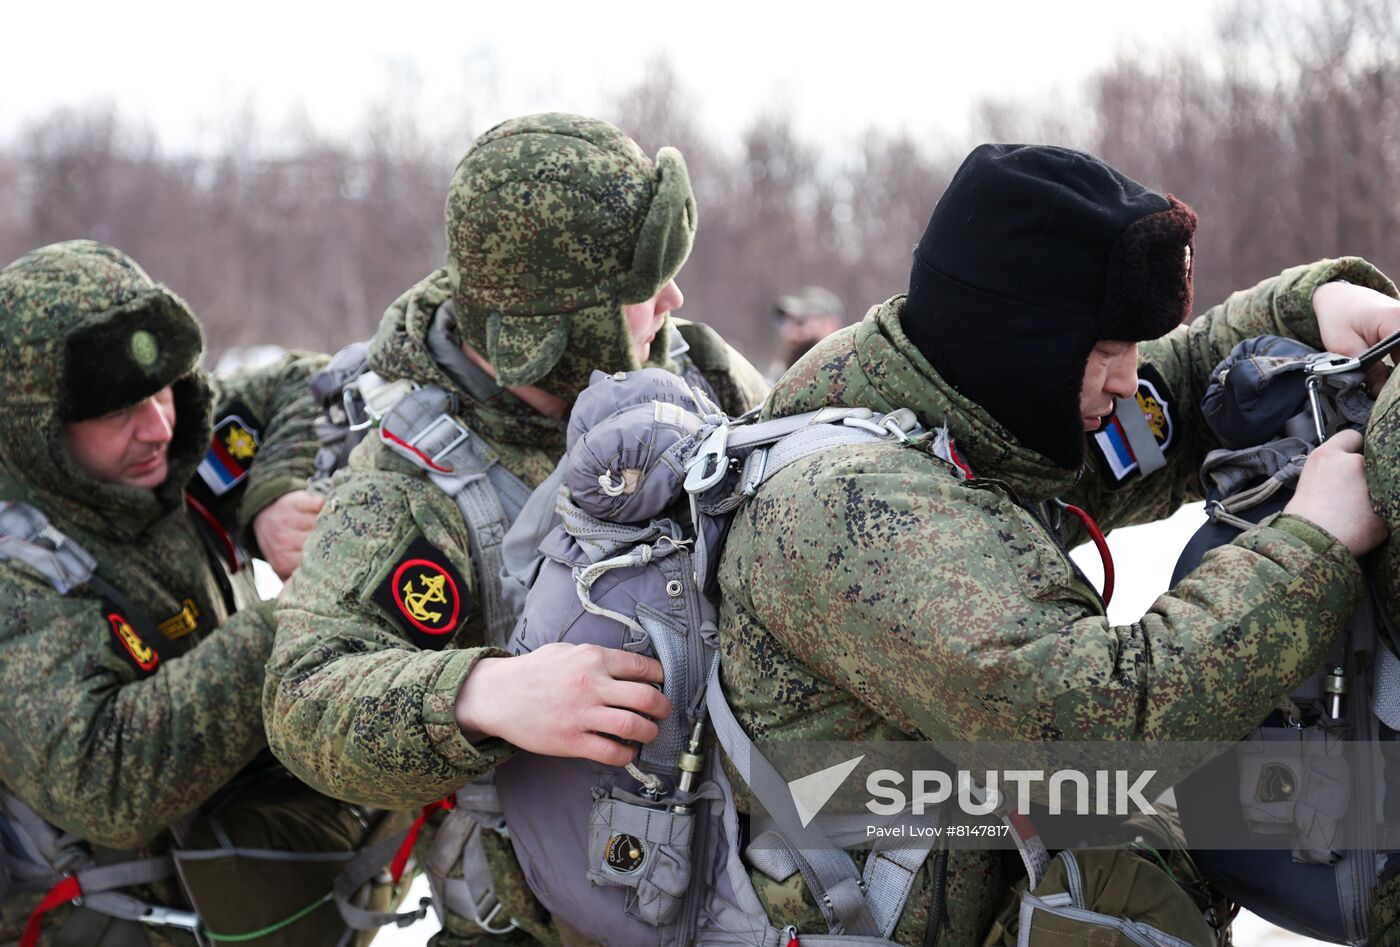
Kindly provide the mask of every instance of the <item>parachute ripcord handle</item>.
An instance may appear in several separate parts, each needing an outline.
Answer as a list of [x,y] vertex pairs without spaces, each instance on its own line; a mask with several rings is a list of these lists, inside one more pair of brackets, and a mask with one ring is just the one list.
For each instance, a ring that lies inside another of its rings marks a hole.
[[1400,331],[1397,331],[1356,356],[1350,357],[1327,352],[1320,353],[1309,359],[1304,369],[1310,409],[1313,417],[1314,429],[1320,444],[1327,438],[1319,388],[1324,377],[1355,371],[1365,371],[1391,353],[1400,343]]

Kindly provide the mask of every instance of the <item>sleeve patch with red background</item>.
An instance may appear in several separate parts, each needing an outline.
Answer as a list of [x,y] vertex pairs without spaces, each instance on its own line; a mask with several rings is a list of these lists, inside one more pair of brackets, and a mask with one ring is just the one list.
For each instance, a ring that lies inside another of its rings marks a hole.
[[160,660],[160,655],[154,643],[147,640],[137,632],[122,610],[108,602],[103,601],[103,613],[111,632],[109,645],[116,656],[133,668],[140,676],[144,677],[154,673]]
[[441,650],[448,644],[463,621],[473,613],[475,604],[460,573],[441,550],[420,536],[414,540],[372,594],[372,598],[421,649]]

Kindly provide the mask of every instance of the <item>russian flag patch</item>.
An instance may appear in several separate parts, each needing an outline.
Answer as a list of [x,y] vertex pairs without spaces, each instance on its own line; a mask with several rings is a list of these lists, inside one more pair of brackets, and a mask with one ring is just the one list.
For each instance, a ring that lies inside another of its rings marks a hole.
[[1103,429],[1096,433],[1093,437],[1114,479],[1120,482],[1138,468],[1138,462],[1129,445],[1125,434],[1116,415],[1109,418]]
[[246,478],[251,463],[257,452],[260,442],[259,431],[247,424],[239,415],[228,415],[218,421],[213,431],[210,447],[198,468],[198,474],[216,497],[227,494]]

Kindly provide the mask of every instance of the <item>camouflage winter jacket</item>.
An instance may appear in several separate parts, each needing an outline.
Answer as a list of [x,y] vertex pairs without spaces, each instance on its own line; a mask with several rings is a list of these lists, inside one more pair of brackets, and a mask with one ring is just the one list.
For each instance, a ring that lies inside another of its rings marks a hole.
[[[267,369],[217,381],[198,370],[175,382],[176,423],[166,483],[151,491],[91,480],[68,456],[56,407],[61,379],[62,335],[85,317],[61,309],[64,300],[0,342],[6,357],[5,385],[0,393],[0,500],[28,502],[96,559],[96,573],[126,600],[118,603],[86,584],[63,595],[18,559],[0,560],[0,784],[56,826],[105,847],[155,852],[169,844],[165,829],[223,788],[265,745],[259,704],[264,665],[273,640],[268,618],[258,601],[247,565],[232,574],[226,561],[215,561],[202,522],[186,503],[186,483],[213,517],[250,544],[252,518],[278,496],[305,485],[316,447],[310,426],[316,412],[306,387],[323,358],[289,356]],[[15,895],[0,905],[0,943],[16,937],[38,895]],[[95,318],[123,302],[73,278],[73,288],[88,293],[77,306]],[[226,476],[215,493],[195,470],[208,455]],[[142,614],[159,628],[159,642],[144,642],[131,612]],[[235,441],[233,455],[211,449],[211,432]],[[44,929],[59,926],[62,911]],[[80,381],[100,386],[102,377]]]
[[[341,798],[391,809],[420,806],[455,790],[499,761],[508,750],[495,740],[475,746],[460,733],[454,717],[454,701],[475,661],[485,654],[478,582],[466,526],[455,504],[414,465],[371,436],[353,453],[348,468],[339,474],[298,571],[278,602],[278,637],[269,666],[264,704],[270,744],[279,759],[309,784]],[[441,307],[450,307],[450,288],[441,270],[409,291],[390,308],[371,346],[370,365],[379,375],[441,386],[457,395],[461,421],[485,442],[508,470],[532,488],[547,477],[564,451],[565,422],[546,418],[500,387],[483,401],[473,397],[429,352],[429,330]],[[460,624],[445,650],[424,650],[413,642],[410,618],[380,591],[409,556],[431,559],[460,582]],[[757,371],[706,327],[678,325],[691,347],[688,357],[715,390],[725,409],[736,413],[758,404],[767,389]],[[664,331],[652,350],[666,352]]]
[[[1091,445],[1082,471],[1060,469],[1021,446],[987,414],[948,386],[902,333],[899,296],[820,344],[784,377],[765,410],[780,416],[829,405],[912,408],[929,429],[945,425],[976,479],[968,480],[926,448],[882,442],[839,448],[780,472],[737,516],[720,566],[723,687],[741,723],[755,740],[1236,740],[1258,724],[1276,701],[1316,667],[1357,600],[1362,572],[1345,547],[1303,518],[1278,515],[1217,551],[1133,625],[1111,626],[1098,596],[1064,551],[1085,537],[1070,526],[1054,537],[1030,509],[1053,496],[1084,507],[1104,529],[1156,520],[1201,494],[1197,470],[1212,442],[1197,409],[1211,370],[1241,338],[1272,332],[1320,345],[1310,297],[1317,285],[1340,278],[1395,294],[1390,280],[1359,259],[1342,259],[1287,270],[1140,349],[1140,401],[1150,397],[1168,466],[1146,477],[1131,471],[1121,481]],[[948,928],[940,942],[958,947],[979,943],[1021,869],[1014,853],[952,851],[947,882]],[[751,875],[775,922],[815,933],[826,929],[798,874],[780,884],[755,871]],[[933,897],[930,868],[925,867],[893,936],[901,945],[922,943]]]

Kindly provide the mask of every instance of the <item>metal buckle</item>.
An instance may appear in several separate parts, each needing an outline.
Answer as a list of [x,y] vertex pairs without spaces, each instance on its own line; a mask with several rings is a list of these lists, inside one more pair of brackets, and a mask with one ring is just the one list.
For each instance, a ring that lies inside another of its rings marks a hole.
[[722,481],[728,471],[727,443],[729,434],[728,424],[721,424],[708,435],[694,455],[686,463],[687,474],[684,485],[687,492],[693,494],[703,493]]
[[373,418],[365,407],[365,403],[357,388],[347,387],[342,393],[342,403],[349,423],[348,430],[357,431],[368,429],[373,423]]
[[481,918],[475,922],[482,930],[490,934],[498,936],[506,934],[517,929],[519,925],[514,918],[508,918],[508,926],[497,928],[490,926],[501,910],[501,905],[498,899],[485,918]]
[[750,464],[754,467],[742,486],[741,494],[746,497],[752,497],[762,483],[766,472],[770,448],[764,447],[755,450],[750,456]]
[[150,906],[147,911],[138,918],[139,922],[152,926],[162,926],[173,927],[190,931],[198,935],[202,933],[203,925],[198,915],[193,912],[172,909],[167,907],[155,906]]
[[409,440],[409,445],[416,448],[420,442],[426,438],[441,425],[445,424],[456,430],[457,435],[449,444],[438,451],[429,459],[435,464],[440,464],[441,460],[469,438],[470,433],[465,427],[449,414],[443,413],[433,420],[422,430]]
[[1324,415],[1320,392],[1321,381],[1323,377],[1361,370],[1363,366],[1361,357],[1348,357],[1324,352],[1310,358],[1304,368],[1309,405],[1313,420],[1314,430],[1320,445],[1327,437],[1323,419]]

